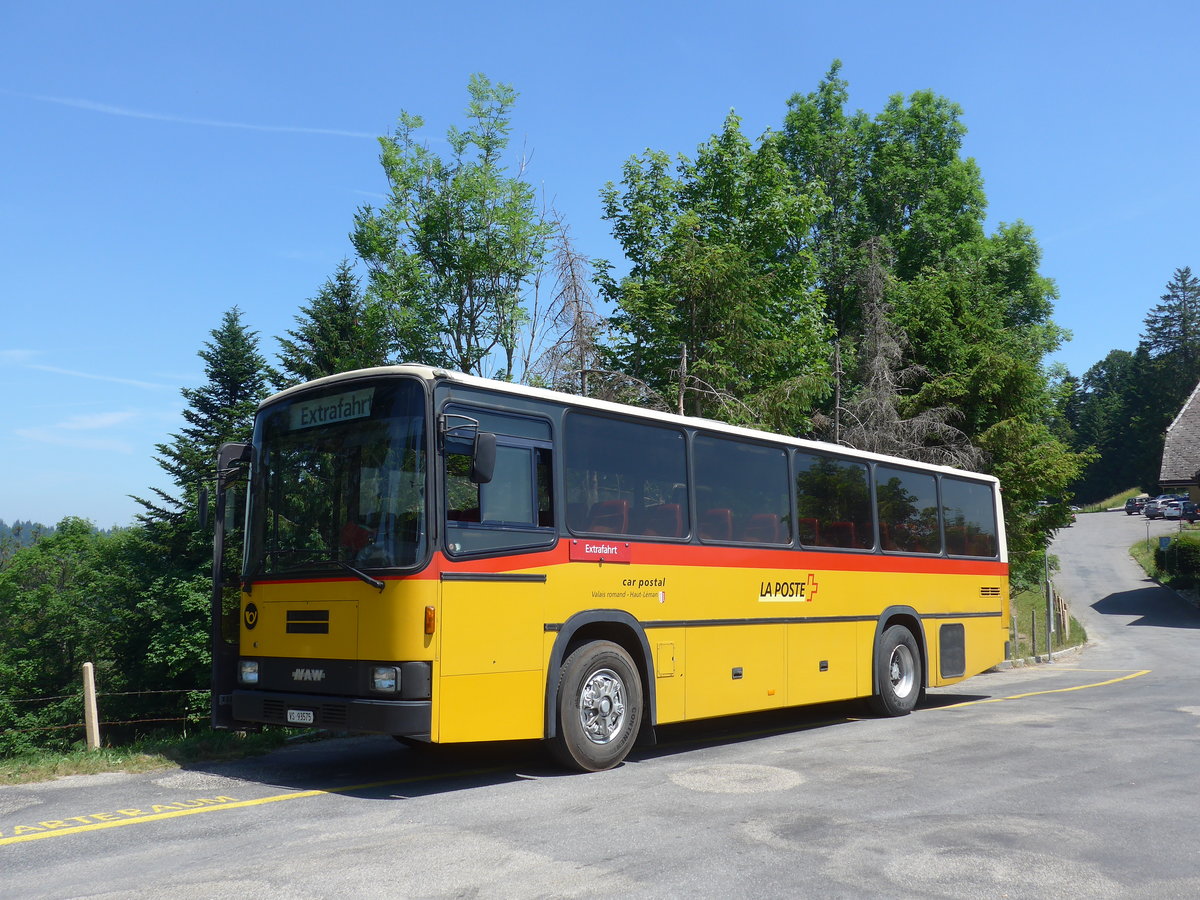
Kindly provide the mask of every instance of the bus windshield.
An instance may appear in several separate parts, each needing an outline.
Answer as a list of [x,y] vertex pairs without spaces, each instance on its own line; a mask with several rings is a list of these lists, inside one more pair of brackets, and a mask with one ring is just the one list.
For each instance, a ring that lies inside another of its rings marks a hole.
[[245,573],[248,579],[322,571],[413,567],[425,556],[426,441],[424,392],[416,380],[404,379],[385,382],[346,382],[295,395],[260,412],[255,431],[256,460]]

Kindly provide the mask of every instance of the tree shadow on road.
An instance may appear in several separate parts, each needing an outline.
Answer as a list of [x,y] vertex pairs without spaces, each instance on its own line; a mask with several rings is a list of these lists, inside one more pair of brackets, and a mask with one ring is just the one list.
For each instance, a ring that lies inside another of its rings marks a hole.
[[1173,591],[1148,581],[1146,587],[1110,594],[1091,605],[1094,610],[1104,615],[1138,617],[1127,624],[1133,626],[1146,626],[1168,628],[1200,628],[1200,612]]

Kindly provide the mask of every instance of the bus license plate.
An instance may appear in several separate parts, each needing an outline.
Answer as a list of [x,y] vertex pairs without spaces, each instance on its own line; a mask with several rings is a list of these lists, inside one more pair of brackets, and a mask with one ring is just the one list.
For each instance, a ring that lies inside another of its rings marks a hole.
[[310,710],[294,709],[289,709],[286,716],[288,724],[304,724],[309,725],[314,723],[314,712]]

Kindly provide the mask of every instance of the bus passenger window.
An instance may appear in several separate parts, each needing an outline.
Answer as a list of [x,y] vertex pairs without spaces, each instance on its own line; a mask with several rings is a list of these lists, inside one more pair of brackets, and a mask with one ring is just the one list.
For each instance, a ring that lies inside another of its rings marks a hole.
[[699,526],[701,540],[779,545],[791,543],[787,458],[783,449],[715,435],[697,435],[693,443],[694,455],[695,490],[702,510]]
[[872,509],[867,465],[856,461],[797,451],[795,458],[796,465],[797,511],[801,541],[805,546],[856,549],[870,549],[874,546]]
[[676,429],[571,411],[565,419],[565,487],[569,529],[578,533],[613,534],[675,540],[688,537],[689,517],[684,433]]
[[879,464],[875,469],[876,494],[883,550],[924,553],[939,553],[941,548],[936,481],[934,476]]
[[792,544],[792,528],[787,487],[787,452],[779,448],[711,434],[698,434],[692,445],[695,456],[696,496],[701,502],[700,539],[706,541],[727,541],[733,544]]
[[950,555],[996,557],[998,543],[994,495],[990,485],[970,482],[950,477],[942,477],[942,513],[945,526],[947,551]]

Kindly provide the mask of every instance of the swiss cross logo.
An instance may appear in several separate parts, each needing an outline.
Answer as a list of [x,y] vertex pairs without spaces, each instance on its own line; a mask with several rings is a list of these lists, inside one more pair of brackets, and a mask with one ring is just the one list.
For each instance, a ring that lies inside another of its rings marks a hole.
[[815,597],[819,588],[815,573],[809,573],[807,577],[805,596],[806,601],[812,601]]

